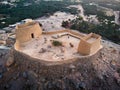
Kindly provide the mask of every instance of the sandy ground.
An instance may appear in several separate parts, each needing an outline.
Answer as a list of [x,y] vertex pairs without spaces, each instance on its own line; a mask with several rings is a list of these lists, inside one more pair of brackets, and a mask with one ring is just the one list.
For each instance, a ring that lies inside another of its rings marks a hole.
[[79,11],[78,15],[84,18],[82,19],[85,21],[87,21],[87,16],[84,15],[84,10],[82,6],[83,5],[71,5],[66,8],[72,8],[70,7],[77,8],[78,12]]
[[[77,52],[77,48],[79,44],[80,40],[74,37],[68,35],[60,37],[60,38],[57,39],[51,38],[56,35],[54,35],[50,36],[52,35],[43,35],[43,36],[37,39],[33,39],[33,40],[26,43],[25,42],[25,46],[20,50],[23,52],[35,58],[36,58],[40,59],[39,58],[43,60],[51,61],[52,59],[52,61],[67,60],[75,57],[79,57],[80,56]],[[56,40],[60,42],[62,42],[62,46],[53,46],[52,44],[52,40]],[[72,48],[70,44],[70,42],[73,46]]]
[[[44,17],[38,18],[35,20],[39,22],[42,24],[44,31],[59,30],[61,30],[66,29],[61,26],[62,22],[70,19],[71,20],[75,19],[77,16],[77,15],[70,14],[70,13],[63,12],[57,11],[59,12],[56,12],[52,15],[48,17]],[[71,5],[65,8],[73,8],[71,7],[77,8],[78,12],[78,16],[82,16],[83,18],[83,20],[93,22],[97,24],[99,23],[96,17],[96,15],[92,15],[86,16],[84,14],[84,10],[82,6],[80,5]]]
[[67,21],[65,20],[71,19],[71,20],[76,18],[76,16],[69,13],[61,12],[60,13],[59,11],[55,13],[49,17],[43,17],[36,20],[37,22],[38,20],[41,24],[42,22],[43,28],[45,31],[57,30],[61,30],[65,28],[61,27],[62,21]]

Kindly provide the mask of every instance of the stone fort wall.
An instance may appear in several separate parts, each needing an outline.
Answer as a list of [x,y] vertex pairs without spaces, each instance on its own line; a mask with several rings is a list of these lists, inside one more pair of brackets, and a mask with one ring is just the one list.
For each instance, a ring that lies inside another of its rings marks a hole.
[[14,48],[13,51],[14,59],[16,63],[16,64],[20,66],[20,68],[22,68],[24,70],[29,70],[34,72],[38,75],[40,75],[37,77],[44,77],[44,78],[46,77],[51,79],[52,77],[53,79],[56,78],[64,77],[64,76],[69,74],[69,73],[78,71],[79,69],[83,67],[84,64],[85,67],[89,67],[91,68],[93,67],[92,62],[94,62],[99,55],[101,50],[92,56],[88,56],[83,58],[74,58],[69,60],[57,62],[50,62],[33,58],[21,52],[17,51]]
[[52,31],[48,32],[43,32],[43,34],[49,35],[62,33],[66,33],[66,32],[73,35],[74,36],[81,38],[80,39],[86,35],[84,35],[82,34],[74,31],[72,30],[60,30],[56,31]]
[[[82,38],[81,39],[81,40],[78,47],[78,52],[79,52],[84,55],[87,55],[95,53],[100,49],[102,48],[101,41],[101,36],[98,35],[93,33],[91,33],[86,36]],[[88,39],[92,38],[93,37],[97,40],[95,40],[91,43],[87,42],[87,38]]]

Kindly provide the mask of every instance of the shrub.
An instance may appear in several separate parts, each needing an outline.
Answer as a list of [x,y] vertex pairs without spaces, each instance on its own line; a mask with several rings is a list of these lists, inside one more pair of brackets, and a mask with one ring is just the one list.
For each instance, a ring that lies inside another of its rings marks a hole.
[[62,42],[57,41],[53,40],[52,43],[53,46],[62,46]]

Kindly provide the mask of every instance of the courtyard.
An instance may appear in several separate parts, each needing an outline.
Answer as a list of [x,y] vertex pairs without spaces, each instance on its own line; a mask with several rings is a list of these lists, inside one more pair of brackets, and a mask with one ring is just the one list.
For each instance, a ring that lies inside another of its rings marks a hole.
[[[27,54],[28,55],[33,57],[34,58],[35,58],[47,61],[54,61],[67,60],[72,58],[70,57],[74,58],[82,56],[77,52],[78,48],[78,47],[80,40],[79,38],[73,36],[66,33],[60,33],[60,35],[56,34],[52,35],[43,35],[38,38],[32,39],[32,40],[27,42],[23,44],[20,51]],[[62,44],[58,46],[53,45],[53,42],[59,42]]]

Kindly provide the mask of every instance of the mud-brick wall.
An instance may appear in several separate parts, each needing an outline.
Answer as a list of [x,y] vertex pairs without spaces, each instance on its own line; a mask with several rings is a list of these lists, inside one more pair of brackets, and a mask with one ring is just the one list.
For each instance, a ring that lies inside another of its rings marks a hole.
[[21,44],[30,40],[33,38],[37,38],[41,36],[42,32],[42,30],[40,26],[39,27],[39,23],[33,22],[35,23],[30,23],[30,26],[29,24],[27,25],[23,25],[25,24],[18,26],[21,28],[17,28],[15,34],[16,32],[16,41],[20,43]]
[[24,70],[29,70],[35,72],[38,76],[38,78],[44,77],[45,78],[52,79],[64,77],[66,75],[70,74],[72,72],[76,72],[81,69],[83,68],[81,67],[86,67],[93,68],[92,62],[94,62],[100,53],[100,51],[94,55],[89,57],[80,58],[79,60],[79,58],[68,60],[70,61],[65,61],[61,63],[60,63],[44,62],[44,61],[37,59],[31,57],[15,50],[13,50],[14,57],[14,61],[15,60],[17,65]]

